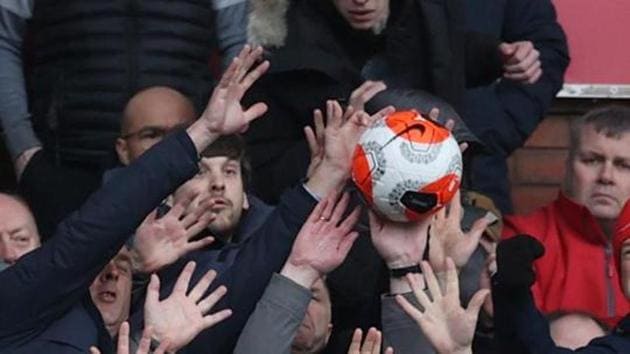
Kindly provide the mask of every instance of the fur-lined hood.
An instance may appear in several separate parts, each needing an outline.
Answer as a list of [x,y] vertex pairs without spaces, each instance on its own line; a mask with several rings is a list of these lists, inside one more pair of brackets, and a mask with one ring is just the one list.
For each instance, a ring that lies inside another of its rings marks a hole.
[[282,47],[285,43],[287,35],[287,22],[286,17],[290,4],[290,0],[250,0],[250,8],[248,25],[247,30],[248,43],[255,45],[261,45],[265,47]]

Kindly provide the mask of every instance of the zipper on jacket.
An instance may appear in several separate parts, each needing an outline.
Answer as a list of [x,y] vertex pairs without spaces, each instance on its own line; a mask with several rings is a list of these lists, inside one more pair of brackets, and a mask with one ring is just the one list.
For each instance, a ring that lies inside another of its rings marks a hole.
[[605,269],[604,269],[606,281],[607,295],[607,305],[608,317],[615,317],[615,309],[616,308],[614,292],[613,285],[614,266],[611,262],[612,256],[612,247],[610,242],[607,242],[605,248]]

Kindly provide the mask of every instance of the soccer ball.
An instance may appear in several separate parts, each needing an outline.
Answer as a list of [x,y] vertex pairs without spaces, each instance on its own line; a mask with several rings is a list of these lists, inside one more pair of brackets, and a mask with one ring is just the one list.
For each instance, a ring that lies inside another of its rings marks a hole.
[[401,111],[392,114],[376,122],[362,135],[354,153],[352,168],[352,178],[367,202],[376,212],[392,221],[402,222],[415,221],[425,218],[440,209],[451,200],[460,185],[462,170],[462,158],[458,144],[447,129],[432,121],[423,117],[417,111]]

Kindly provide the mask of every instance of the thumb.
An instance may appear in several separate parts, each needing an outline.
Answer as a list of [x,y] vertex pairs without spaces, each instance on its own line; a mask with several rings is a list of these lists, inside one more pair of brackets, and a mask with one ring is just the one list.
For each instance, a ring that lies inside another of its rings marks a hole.
[[475,319],[475,323],[476,322],[480,309],[484,302],[486,298],[490,293],[490,290],[486,289],[483,289],[476,292],[473,297],[470,301],[466,310],[467,315]]
[[159,302],[159,296],[160,282],[158,277],[156,274],[152,274],[151,277],[150,282],[148,286],[145,302],[145,313],[147,309],[155,307]]
[[514,54],[516,50],[516,46],[512,44],[504,42],[499,45],[499,51],[503,57],[504,59],[508,58]]

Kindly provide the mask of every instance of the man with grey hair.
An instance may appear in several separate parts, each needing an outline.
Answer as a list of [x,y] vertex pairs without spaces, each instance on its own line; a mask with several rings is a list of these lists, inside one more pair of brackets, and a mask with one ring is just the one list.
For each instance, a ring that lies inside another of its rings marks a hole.
[[545,255],[535,261],[536,278],[532,291],[536,305],[544,314],[559,311],[578,311],[590,314],[612,327],[630,311],[630,306],[617,280],[619,271],[615,266],[612,248],[613,239],[624,230],[619,227],[630,220],[630,209],[628,201],[630,197],[630,108],[621,106],[610,106],[593,110],[572,122],[571,137],[564,187],[556,200],[528,215],[506,217],[503,238],[509,238],[518,234],[530,234],[544,245]]

